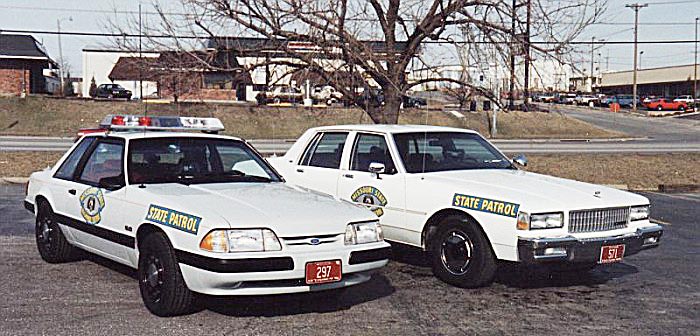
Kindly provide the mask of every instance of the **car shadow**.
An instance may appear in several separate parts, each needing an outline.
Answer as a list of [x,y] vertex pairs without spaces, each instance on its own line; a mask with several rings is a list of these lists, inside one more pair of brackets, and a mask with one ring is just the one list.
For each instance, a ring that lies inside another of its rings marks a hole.
[[637,267],[623,263],[619,263],[608,265],[599,265],[594,268],[589,270],[571,271],[554,271],[549,269],[545,266],[527,266],[511,262],[501,262],[499,266],[494,282],[513,288],[524,289],[532,289],[561,287],[584,286],[594,286],[603,284],[614,279],[637,273],[638,271]]
[[356,305],[376,300],[390,295],[396,291],[387,278],[380,273],[375,273],[368,282],[345,288],[339,297],[334,290],[306,293],[252,296],[216,296],[200,295],[198,299],[199,305],[199,310],[207,310],[228,316],[241,317],[266,317],[285,316],[312,313],[325,313],[346,310]]
[[[605,283],[613,279],[619,278],[639,272],[636,267],[625,263],[618,263],[607,265],[598,265],[593,270],[575,271],[554,271],[544,266],[528,266],[513,262],[500,262],[493,282],[514,288],[536,288],[582,286],[593,286]],[[401,268],[401,271],[423,276],[430,272],[431,262],[427,253],[415,247],[392,242],[392,261],[414,267]]]
[[[251,317],[256,316],[267,317],[291,315],[310,313],[322,313],[346,310],[356,305],[386,297],[394,293],[395,289],[386,277],[379,272],[372,275],[371,279],[364,283],[342,289],[342,294],[335,290],[306,293],[271,295],[247,296],[213,296],[197,294],[197,302],[187,314],[192,314],[207,310],[228,316]],[[138,276],[136,270],[103,257],[87,252],[81,251],[74,261],[88,261],[134,279],[134,286],[138,286]]]

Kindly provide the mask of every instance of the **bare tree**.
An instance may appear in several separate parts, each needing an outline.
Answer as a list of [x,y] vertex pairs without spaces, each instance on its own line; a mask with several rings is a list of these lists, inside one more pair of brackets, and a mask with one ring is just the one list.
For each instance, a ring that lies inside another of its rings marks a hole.
[[[174,14],[158,2],[153,4],[159,14],[159,20],[148,22],[145,31],[160,38],[148,38],[152,46],[190,50],[197,45],[196,39],[185,39],[181,36],[204,37],[220,40],[224,36],[261,37],[275,44],[277,52],[283,55],[264,59],[250,67],[285,65],[291,72],[301,70],[315,72],[356,104],[365,109],[375,123],[397,123],[402,99],[408,89],[427,82],[444,81],[458,84],[498,101],[493,91],[465,79],[435,77],[417,78],[410,75],[415,63],[430,64],[432,60],[423,58],[422,49],[430,42],[430,47],[441,48],[450,45],[468,44],[472,49],[469,62],[477,63],[492,60],[493,56],[505,61],[512,52],[522,57],[555,58],[565,63],[562,56],[571,50],[568,43],[588,25],[596,21],[606,7],[606,0],[521,0],[517,3],[500,0],[209,0],[180,0],[181,9],[187,14]],[[523,36],[527,22],[523,13],[528,6],[531,14],[530,39]],[[384,104],[373,104],[366,101],[377,101],[381,94]],[[521,52],[527,44],[531,47],[529,53]]]

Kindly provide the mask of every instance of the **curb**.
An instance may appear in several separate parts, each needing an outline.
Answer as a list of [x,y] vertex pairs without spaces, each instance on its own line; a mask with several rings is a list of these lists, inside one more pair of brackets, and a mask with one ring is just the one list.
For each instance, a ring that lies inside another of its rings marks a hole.
[[0,184],[24,184],[28,183],[29,179],[28,177],[0,177]]
[[698,192],[700,192],[700,184],[662,184],[658,186],[658,192],[675,193]]

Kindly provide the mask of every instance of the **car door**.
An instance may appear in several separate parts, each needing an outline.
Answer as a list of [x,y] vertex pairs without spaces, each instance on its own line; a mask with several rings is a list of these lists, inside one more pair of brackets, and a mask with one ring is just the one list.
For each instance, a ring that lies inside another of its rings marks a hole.
[[[67,195],[63,208],[64,213],[70,222],[72,234],[77,244],[90,251],[118,261],[127,261],[127,248],[133,248],[133,243],[129,236],[134,236],[128,229],[129,223],[122,223],[123,213],[127,210],[125,206],[124,143],[123,139],[109,138],[98,138],[80,161],[72,179],[66,182],[65,186]],[[103,187],[107,184],[114,186],[107,189]]]
[[345,131],[329,131],[317,133],[308,144],[304,152],[297,162],[293,172],[294,176],[291,180],[296,182],[296,184],[331,195],[336,195],[337,191],[337,184],[341,162],[349,132]]
[[[338,197],[366,206],[381,218],[382,225],[386,227],[387,233],[391,236],[391,232],[401,226],[405,208],[405,175],[400,173],[395,163],[398,162],[395,149],[390,147],[390,143],[383,134],[359,132],[354,135],[353,145],[348,160],[344,160],[344,165],[338,181]],[[384,165],[385,171],[379,174],[370,172],[369,168],[371,163],[380,163]]]

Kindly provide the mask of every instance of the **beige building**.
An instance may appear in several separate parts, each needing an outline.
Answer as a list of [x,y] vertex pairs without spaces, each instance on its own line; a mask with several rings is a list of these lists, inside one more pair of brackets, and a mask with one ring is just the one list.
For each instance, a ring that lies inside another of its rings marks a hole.
[[[673,66],[645,69],[637,71],[637,76],[638,94],[642,96],[649,95],[672,97],[682,95],[692,95],[693,91],[695,76],[693,63],[689,65]],[[627,94],[632,93],[633,71],[629,70],[602,74],[602,79],[599,87],[601,92],[608,94]],[[698,69],[698,76],[700,76],[700,69]],[[700,91],[696,94],[700,95]]]

